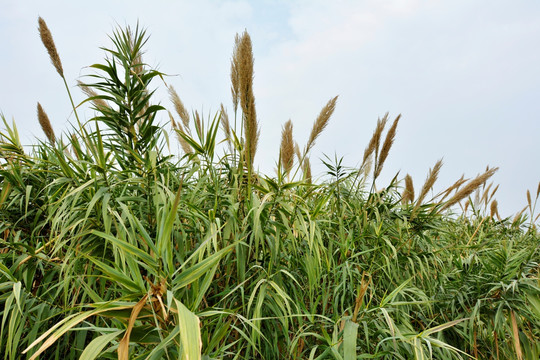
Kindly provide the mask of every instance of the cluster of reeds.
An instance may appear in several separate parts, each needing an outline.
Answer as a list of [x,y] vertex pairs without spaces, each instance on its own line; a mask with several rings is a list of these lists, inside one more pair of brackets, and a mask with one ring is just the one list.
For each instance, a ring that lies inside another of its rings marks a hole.
[[[95,82],[79,84],[96,117],[78,125],[65,136],[56,136],[42,107],[38,103],[38,119],[48,139],[25,152],[15,126],[5,122],[0,137],[0,352],[4,359],[243,359],[520,359],[537,360],[540,354],[539,236],[535,208],[540,192],[527,193],[527,207],[512,220],[499,217],[493,184],[487,183],[497,169],[491,168],[471,179],[461,178],[450,187],[432,196],[443,161],[437,161],[417,193],[410,175],[378,189],[376,185],[395,138],[400,115],[394,120],[384,136],[389,114],[379,120],[358,169],[345,167],[343,159],[325,160],[329,176],[318,180],[311,177],[309,154],[331,118],[338,98],[334,96],[322,109],[303,148],[294,140],[292,120],[283,125],[277,175],[256,174],[254,164],[259,134],[253,91],[253,52],[247,31],[235,38],[231,69],[234,121],[230,121],[225,106],[209,121],[195,111],[191,116],[172,85],[168,85],[173,111],[154,105],[150,83],[163,75],[143,64],[141,56],[147,35],[140,28],[115,31],[105,64],[93,64]],[[167,154],[166,129],[156,123],[159,115],[168,118],[186,156]],[[39,19],[41,36],[55,68],[65,82],[58,53],[44,20]],[[218,136],[221,125],[227,147],[220,150]]]

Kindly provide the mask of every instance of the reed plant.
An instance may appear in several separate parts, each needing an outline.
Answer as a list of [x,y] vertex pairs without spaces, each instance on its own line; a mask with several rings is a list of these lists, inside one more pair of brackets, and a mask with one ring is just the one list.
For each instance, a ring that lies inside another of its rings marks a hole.
[[[363,359],[538,359],[540,354],[539,218],[535,211],[540,191],[527,192],[527,207],[513,219],[499,217],[495,192],[487,182],[496,170],[490,168],[471,180],[461,179],[432,197],[442,162],[436,163],[416,197],[411,176],[382,185],[377,183],[395,137],[400,115],[382,138],[389,114],[378,121],[359,168],[347,167],[341,157],[326,158],[327,175],[319,179],[312,178],[309,153],[331,118],[338,97],[331,98],[318,116],[303,152],[292,136],[293,123],[288,120],[283,129],[277,176],[258,173],[254,164],[259,132],[252,85],[254,64],[250,38],[246,31],[235,39],[231,69],[234,122],[223,105],[217,115],[190,114],[172,85],[165,85],[171,96],[171,111],[155,103],[153,88],[165,76],[144,63],[141,56],[148,37],[140,27],[115,30],[104,63],[90,66],[95,71],[80,83],[84,104],[92,104],[95,116],[56,136],[40,104],[37,118],[48,138],[29,149],[22,146],[16,126],[3,119],[0,140],[0,353],[3,359]],[[64,79],[61,63],[49,30],[39,18],[40,30],[54,67]],[[185,154],[168,153],[169,132],[175,133]]]

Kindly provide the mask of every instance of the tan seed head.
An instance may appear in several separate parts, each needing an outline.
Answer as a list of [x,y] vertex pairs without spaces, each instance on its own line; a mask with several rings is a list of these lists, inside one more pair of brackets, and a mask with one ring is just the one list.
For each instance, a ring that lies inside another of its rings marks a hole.
[[293,166],[294,160],[294,152],[293,129],[293,125],[291,120],[288,120],[285,124],[282,130],[282,136],[280,149],[281,163],[286,174],[290,172]]
[[47,115],[43,109],[40,103],[38,101],[37,106],[37,114],[40,125],[43,131],[51,144],[55,144],[55,135],[50,121]]
[[54,40],[50,31],[46,23],[43,18],[39,17],[38,20],[40,37],[50,57],[52,63],[61,77],[64,77],[62,64],[55,45]]

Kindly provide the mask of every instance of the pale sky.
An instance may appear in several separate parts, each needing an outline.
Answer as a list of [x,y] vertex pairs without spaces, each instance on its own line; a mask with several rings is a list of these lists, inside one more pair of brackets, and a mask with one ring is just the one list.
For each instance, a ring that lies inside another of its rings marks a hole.
[[[540,1],[470,0],[313,1],[156,1],[150,6],[148,1],[0,1],[0,68],[4,69],[0,91],[0,110],[8,120],[14,119],[25,143],[30,145],[35,137],[44,139],[36,117],[36,102],[40,102],[50,117],[57,136],[74,121],[63,83],[50,62],[37,31],[38,15],[45,19],[54,37],[70,87],[91,71],[85,67],[103,60],[104,52],[98,47],[111,45],[107,37],[117,25],[135,25],[138,20],[151,36],[146,48],[145,62],[172,76],[165,80],[174,86],[188,109],[213,116],[222,102],[231,110],[229,75],[230,61],[235,34],[247,29],[252,38],[255,60],[255,97],[262,134],[255,163],[263,173],[271,174],[277,161],[281,127],[289,119],[293,120],[295,138],[302,147],[321,108],[335,95],[340,95],[334,116],[312,152],[311,160],[317,175],[325,171],[319,159],[324,155],[343,157],[346,166],[358,166],[378,118],[389,112],[391,119],[402,113],[395,142],[378,183],[381,188],[400,170],[400,178],[410,173],[418,192],[430,168],[442,157],[444,164],[435,191],[443,190],[462,175],[472,178],[489,166],[501,168],[492,180],[500,186],[497,196],[502,216],[509,216],[525,206],[527,188],[535,195],[540,176]],[[165,92],[160,92],[157,101],[172,109]],[[84,96],[74,88],[75,100],[80,102]],[[164,112],[160,121],[168,122]],[[90,119],[92,111],[83,114]]]

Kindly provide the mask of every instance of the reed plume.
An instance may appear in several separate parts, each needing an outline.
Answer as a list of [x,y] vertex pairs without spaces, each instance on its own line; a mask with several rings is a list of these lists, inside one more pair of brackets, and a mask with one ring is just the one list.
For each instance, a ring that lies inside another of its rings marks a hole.
[[48,53],[52,63],[55,68],[61,77],[64,78],[63,67],[58,53],[51,33],[46,23],[43,18],[39,17],[38,20],[40,37]]
[[489,192],[492,186],[493,186],[493,182],[489,184],[483,191],[482,198],[481,196],[480,203],[484,202],[483,203],[486,208],[489,201],[488,196],[489,196]]
[[492,200],[499,187],[499,185],[497,185],[491,193],[488,199],[488,202]]
[[395,138],[397,126],[401,116],[401,114],[399,114],[394,121],[392,125],[387,134],[381,150],[380,154],[378,158],[378,162],[376,165],[374,176],[375,180],[379,176],[382,169],[385,161],[393,144]]
[[305,157],[303,162],[303,166],[304,178],[305,179],[307,183],[311,184],[312,182],[312,178],[310,162],[308,157]]
[[498,211],[498,204],[497,200],[493,200],[491,203],[490,208],[491,218],[494,218],[495,216],[500,220],[501,218]]
[[414,189],[412,177],[408,174],[405,177],[405,189],[402,195],[402,204],[411,203],[414,201]]
[[322,132],[327,126],[331,116],[334,112],[338,96],[333,97],[335,98],[330,99],[326,105],[323,108],[315,121],[306,146],[305,151],[306,155],[314,145],[315,141]]
[[54,132],[50,121],[49,118],[39,102],[37,104],[37,114],[39,122],[43,131],[51,144],[54,145],[56,140]]
[[203,132],[204,130],[202,122],[199,114],[197,110],[195,110],[194,117],[196,130],[199,135],[199,136],[203,136]]
[[374,152],[377,157],[377,154],[380,142],[380,139],[388,118],[388,112],[382,119],[378,119],[376,127],[368,145],[365,150],[361,167],[361,170],[366,164],[368,159]]
[[442,203],[446,197],[448,197],[451,192],[457,189],[462,185],[470,179],[464,179],[464,175],[462,175],[457,181],[445,190],[442,193],[442,197],[439,202],[438,204]]
[[177,123],[174,119],[173,115],[168,111],[169,117],[174,131],[181,146],[183,151],[187,154],[192,153],[193,151],[192,147],[189,145],[182,135],[183,134],[185,134],[185,132],[181,125]]
[[240,42],[240,37],[237,33],[235,36],[235,44],[233,50],[233,56],[231,62],[231,92],[234,112],[236,114],[238,107],[240,94],[239,89],[240,88],[239,81],[239,74],[240,62],[239,58],[240,54],[239,53],[239,49],[241,41]]
[[178,94],[172,85],[170,85],[169,87],[168,85],[168,90],[170,98],[174,106],[175,110],[180,118],[184,126],[184,129],[189,132],[189,126],[190,118],[189,114],[180,98]]
[[417,199],[410,218],[414,218],[414,216],[424,200],[426,195],[432,188],[438,177],[438,175],[443,164],[441,159],[436,162],[436,163],[432,169],[430,169],[428,175],[424,184]]
[[95,98],[99,96],[94,90],[87,85],[81,82],[82,81],[77,81],[78,86],[80,87],[84,94],[88,96],[89,98],[93,98],[91,101],[95,107],[98,110],[106,108],[110,108],[106,101],[100,98]]
[[229,149],[230,150],[232,151],[232,137],[229,119],[228,114],[223,104],[221,104],[220,109],[220,120],[222,127],[223,130],[225,134]]
[[293,129],[293,125],[291,120],[288,120],[285,124],[282,130],[282,136],[280,148],[280,153],[281,163],[284,170],[286,174],[289,174],[293,166],[294,160],[294,152]]
[[239,99],[239,103],[242,109],[244,130],[245,133],[248,167],[251,171],[253,165],[255,154],[257,149],[260,132],[258,128],[258,124],[255,106],[255,99],[253,91],[254,62],[251,39],[246,30],[241,36],[236,35],[231,70],[231,76],[233,96],[233,105],[235,105],[235,112],[238,102],[235,104],[235,99]]
[[458,191],[449,199],[447,203],[442,206],[441,211],[445,210],[454,205],[462,200],[467,197],[481,186],[486,183],[486,181],[494,175],[498,168],[493,168],[491,169],[487,168],[486,172],[469,181],[462,189]]

